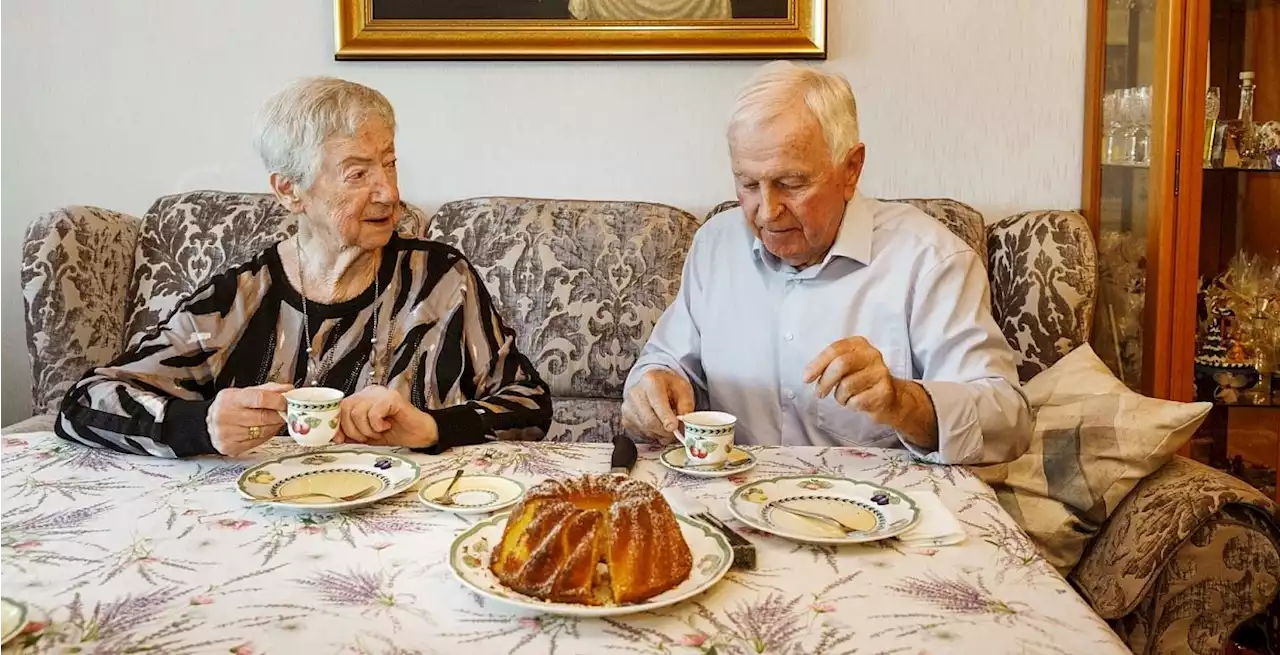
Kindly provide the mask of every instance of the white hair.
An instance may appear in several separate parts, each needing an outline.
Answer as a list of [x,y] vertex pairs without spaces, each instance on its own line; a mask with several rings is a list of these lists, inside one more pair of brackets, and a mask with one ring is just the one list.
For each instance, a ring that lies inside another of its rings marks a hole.
[[318,172],[324,143],[333,137],[346,138],[354,136],[362,125],[371,120],[381,121],[394,132],[396,127],[394,111],[388,100],[378,91],[356,83],[331,77],[312,77],[295,81],[271,97],[256,116],[254,134],[255,147],[268,173],[278,173],[304,188],[309,188]]
[[730,134],[738,125],[757,125],[774,119],[794,109],[797,99],[801,99],[819,123],[833,160],[838,161],[860,142],[856,103],[855,97],[848,81],[843,76],[784,61],[776,61],[762,66],[737,94],[729,125]]

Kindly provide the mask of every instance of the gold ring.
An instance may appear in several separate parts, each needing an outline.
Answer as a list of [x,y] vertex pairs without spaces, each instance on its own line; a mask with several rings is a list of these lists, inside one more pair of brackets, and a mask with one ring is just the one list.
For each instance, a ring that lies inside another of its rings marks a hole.
[[248,434],[251,439],[259,439],[261,436],[261,426],[252,426],[248,428]]

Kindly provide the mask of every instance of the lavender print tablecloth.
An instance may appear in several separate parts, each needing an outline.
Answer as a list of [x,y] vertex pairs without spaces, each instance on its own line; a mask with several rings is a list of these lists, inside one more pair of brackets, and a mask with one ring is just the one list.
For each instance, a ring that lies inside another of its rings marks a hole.
[[[4,653],[417,653],[931,653],[1125,653],[1124,645],[1043,560],[984,485],[960,469],[919,465],[899,451],[801,448],[762,449],[757,469],[728,479],[698,481],[669,472],[644,449],[633,475],[661,486],[682,486],[728,519],[724,498],[745,479],[782,474],[823,473],[865,478],[900,488],[934,490],[963,521],[968,537],[962,545],[913,551],[891,541],[876,545],[836,547],[802,545],[746,530],[759,549],[759,570],[733,573],[700,597],[654,613],[611,619],[574,619],[514,611],[469,593],[452,577],[445,559],[451,539],[477,520],[428,510],[409,494],[348,514],[312,514],[246,504],[233,489],[234,480],[253,460],[298,448],[279,440],[246,459],[175,461],[125,456],[65,443],[49,432],[5,437],[3,444],[3,594],[31,606],[33,623]],[[609,445],[545,443],[471,447],[434,457],[415,455],[429,478],[459,468],[508,475],[527,482],[608,468]]]

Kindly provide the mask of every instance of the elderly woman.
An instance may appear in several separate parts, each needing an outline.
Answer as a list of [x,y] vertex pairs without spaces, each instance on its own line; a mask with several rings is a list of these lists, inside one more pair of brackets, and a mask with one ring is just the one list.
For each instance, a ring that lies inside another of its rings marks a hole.
[[266,249],[249,262],[218,275],[181,302],[170,317],[112,363],[90,371],[65,396],[56,425],[58,435],[86,445],[168,458],[218,453],[233,457],[269,440],[281,430],[286,390],[306,384],[343,389],[339,439],[440,452],[450,447],[496,439],[541,440],[552,421],[549,391],[527,358],[516,350],[512,332],[503,324],[475,270],[457,250],[432,241],[405,238],[394,233],[401,209],[397,180],[394,111],[376,90],[343,80],[320,78],[299,81],[271,99],[260,116],[255,141],[277,200],[298,219],[297,235]]

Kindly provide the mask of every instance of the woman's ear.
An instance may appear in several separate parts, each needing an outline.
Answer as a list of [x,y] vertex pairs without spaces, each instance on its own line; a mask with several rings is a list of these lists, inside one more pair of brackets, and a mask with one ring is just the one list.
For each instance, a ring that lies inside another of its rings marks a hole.
[[292,180],[277,172],[272,172],[269,178],[269,183],[272,190],[277,199],[286,210],[293,214],[303,213],[303,203],[299,193],[298,185]]

